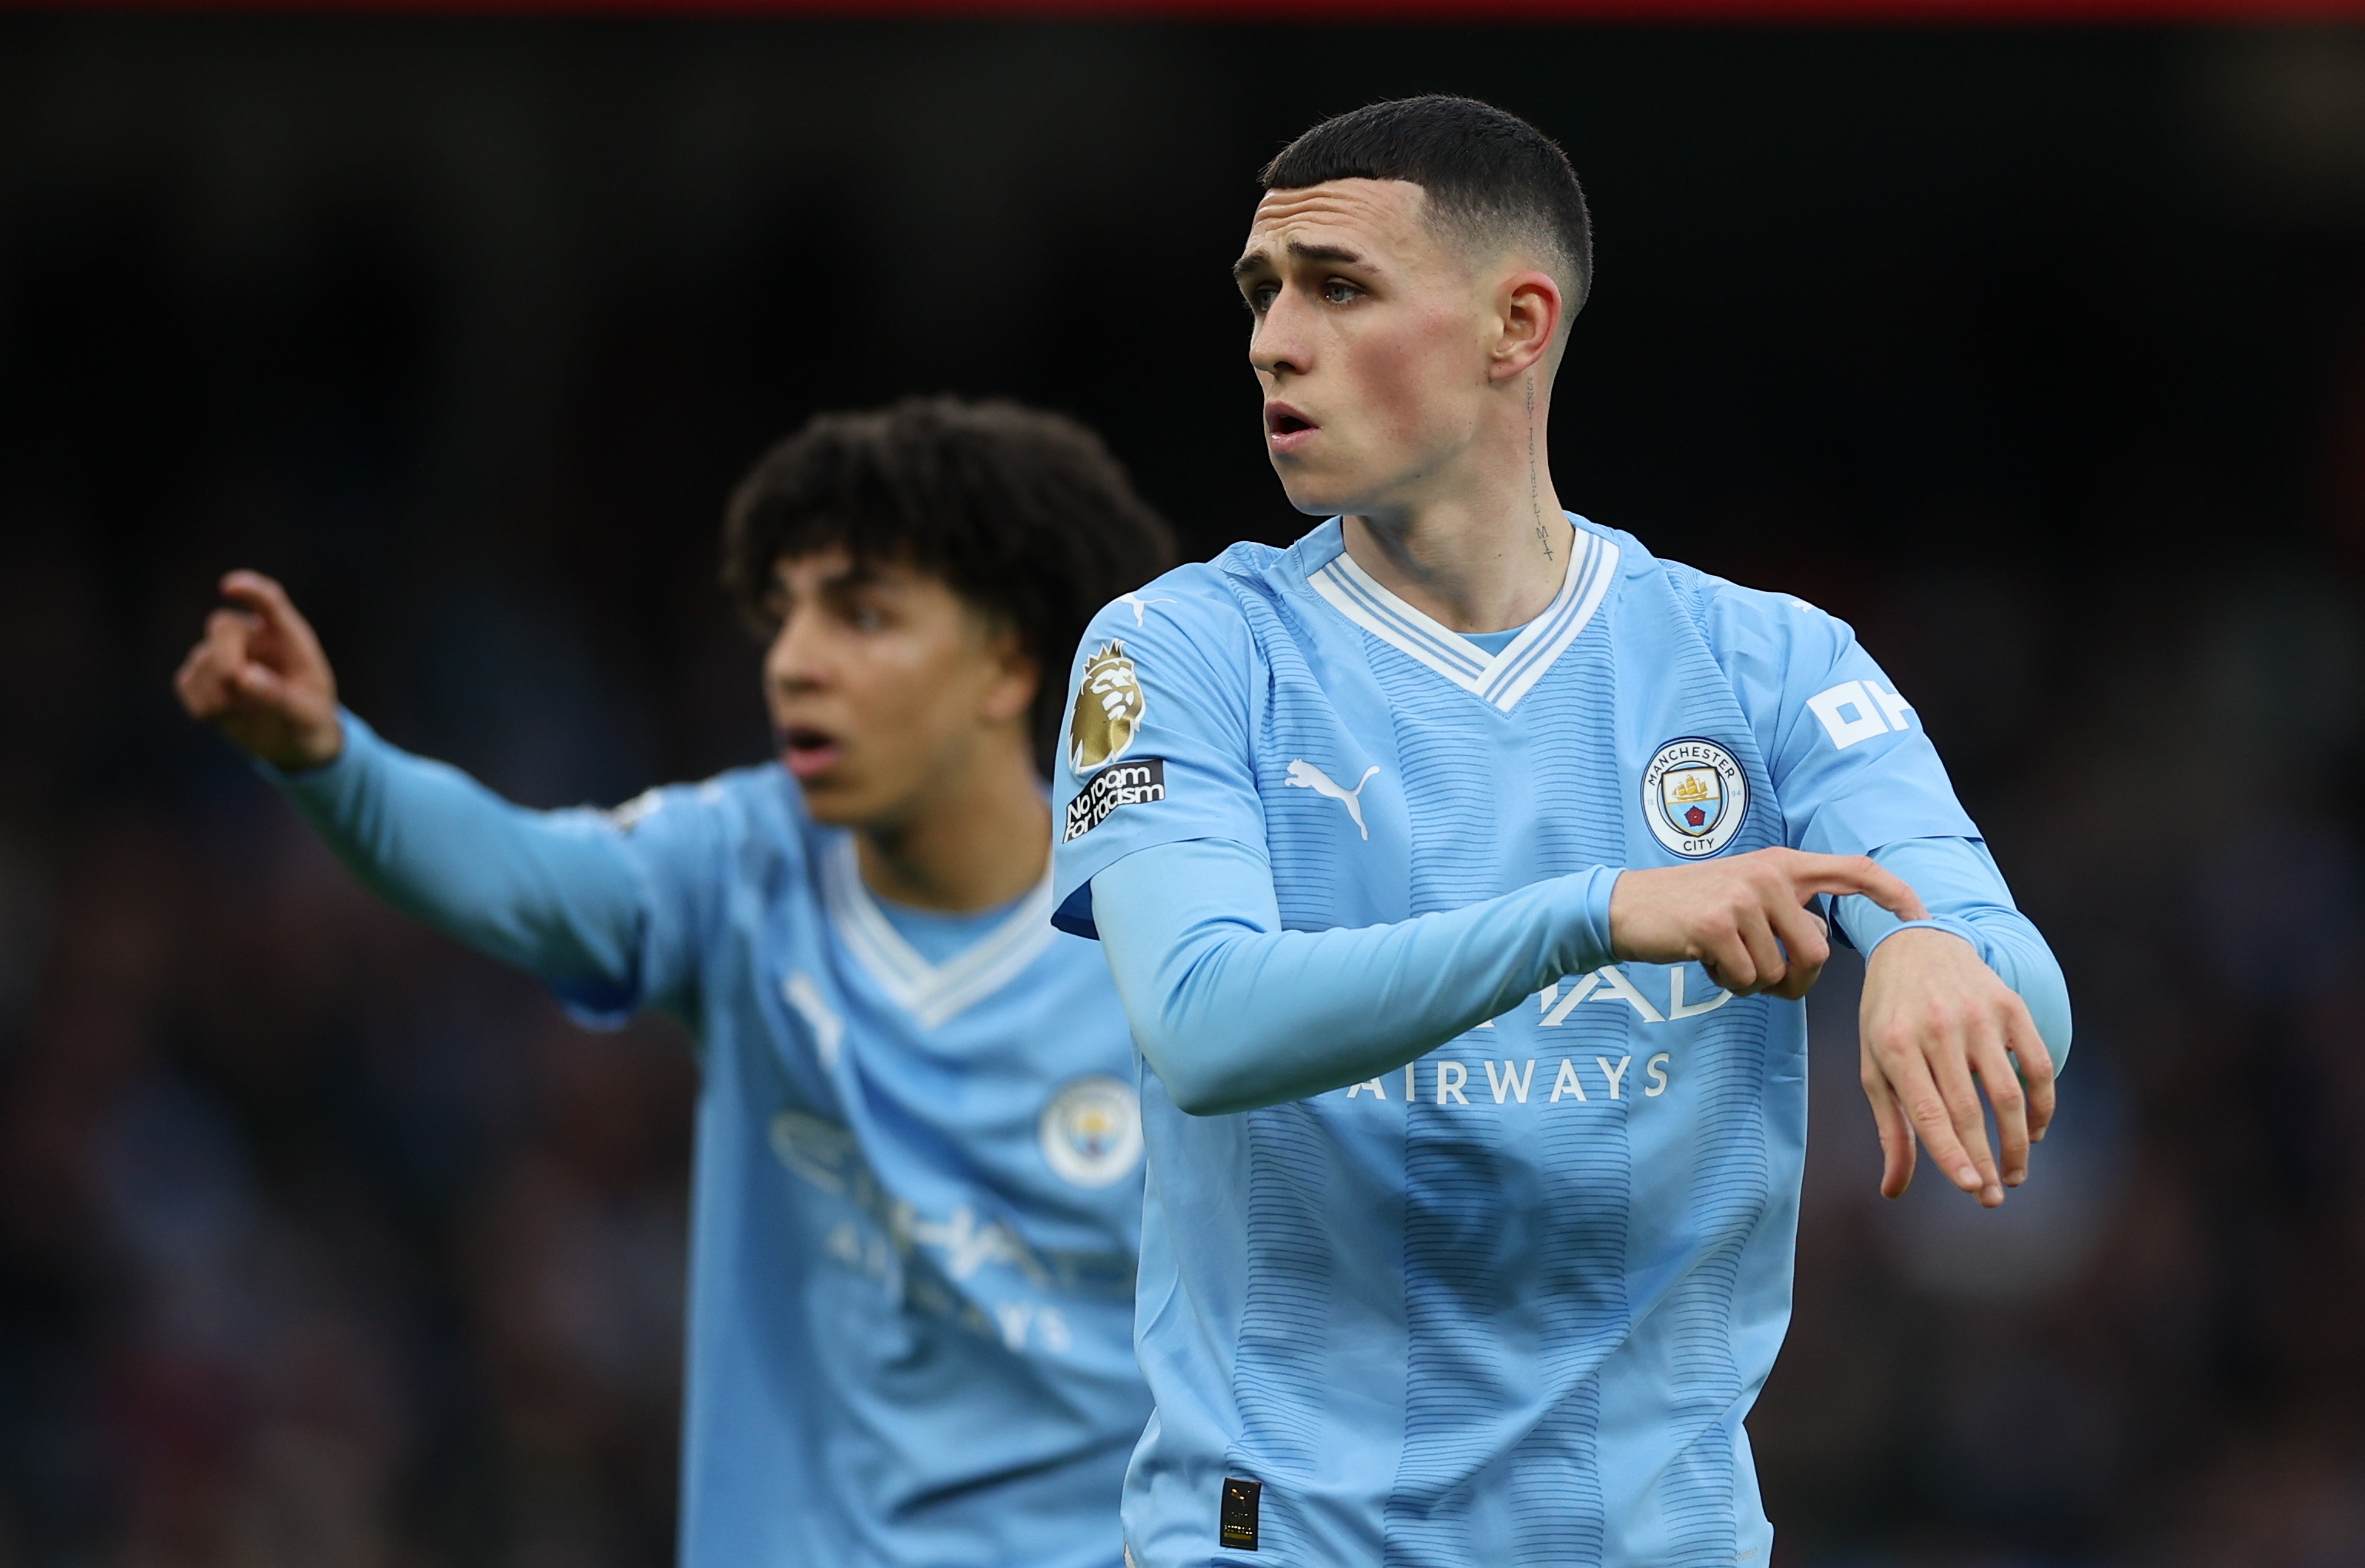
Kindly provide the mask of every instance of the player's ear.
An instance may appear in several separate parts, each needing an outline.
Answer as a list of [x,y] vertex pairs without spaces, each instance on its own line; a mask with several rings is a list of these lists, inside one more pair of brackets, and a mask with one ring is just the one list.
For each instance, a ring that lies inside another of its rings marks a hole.
[[1029,655],[1016,627],[1005,623],[992,630],[984,651],[989,676],[981,707],[985,717],[997,723],[1023,720],[1029,714],[1042,683],[1041,663]]
[[1565,305],[1559,286],[1548,274],[1531,268],[1508,274],[1497,286],[1494,305],[1498,329],[1490,351],[1489,376],[1498,382],[1520,375],[1545,360],[1557,335]]

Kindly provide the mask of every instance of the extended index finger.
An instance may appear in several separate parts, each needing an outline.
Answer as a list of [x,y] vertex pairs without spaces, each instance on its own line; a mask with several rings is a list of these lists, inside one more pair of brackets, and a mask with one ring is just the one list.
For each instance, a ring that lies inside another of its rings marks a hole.
[[249,569],[232,570],[222,578],[219,588],[224,597],[258,618],[269,631],[287,638],[294,648],[317,655],[319,648],[318,638],[282,585],[270,576]]
[[1855,894],[1865,896],[1903,920],[1928,919],[1927,910],[1911,886],[1867,857],[1799,853],[1791,878],[1799,893]]
[[218,586],[223,597],[280,630],[303,621],[283,586],[275,578],[251,569],[236,569],[225,575]]

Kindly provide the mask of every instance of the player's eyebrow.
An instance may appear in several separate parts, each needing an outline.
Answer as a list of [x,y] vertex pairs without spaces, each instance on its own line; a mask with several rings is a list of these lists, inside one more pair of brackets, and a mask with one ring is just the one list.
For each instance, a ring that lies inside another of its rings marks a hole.
[[[841,600],[849,596],[885,585],[889,577],[880,563],[867,559],[855,559],[813,585],[813,592],[816,598]],[[771,598],[780,603],[783,610],[796,597],[786,569],[790,561],[785,558],[777,564]]]
[[847,595],[886,586],[891,577],[880,562],[858,558],[838,573],[831,575],[819,585],[820,592],[829,595]]
[[[1360,264],[1365,260],[1357,252],[1345,247],[1308,243],[1292,239],[1284,247],[1292,259],[1351,265]],[[1272,267],[1271,260],[1263,250],[1256,250],[1244,254],[1234,265],[1232,272],[1236,279]]]
[[1310,244],[1294,240],[1289,242],[1287,249],[1293,257],[1299,260],[1327,262],[1343,264],[1359,264],[1364,260],[1359,253],[1341,246]]

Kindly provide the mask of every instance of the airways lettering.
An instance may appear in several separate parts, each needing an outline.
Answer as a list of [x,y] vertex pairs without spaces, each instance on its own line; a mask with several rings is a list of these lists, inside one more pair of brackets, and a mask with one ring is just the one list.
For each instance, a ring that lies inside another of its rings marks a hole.
[[[1715,1011],[1733,1000],[1731,992],[1713,987],[1703,1000],[1691,1001],[1687,986],[1690,966],[1677,965],[1668,969],[1668,990],[1664,1010],[1617,965],[1582,975],[1565,993],[1557,983],[1540,993],[1539,1028],[1564,1027],[1576,1006],[1590,1002],[1630,1006],[1642,1024],[1657,1025],[1694,1018]],[[1545,1103],[1634,1100],[1661,1098],[1670,1091],[1672,1054],[1662,1050],[1644,1059],[1640,1085],[1629,1078],[1635,1057],[1560,1058]],[[1473,1106],[1470,1064],[1459,1059],[1407,1062],[1401,1070],[1400,1092],[1404,1103],[1463,1107]],[[1481,1060],[1492,1104],[1528,1104],[1534,1091],[1538,1058]],[[1392,1100],[1387,1079],[1376,1078],[1344,1087],[1343,1099]]]
[[[1564,1098],[1590,1104],[1597,1097],[1586,1090],[1588,1076],[1604,1101],[1620,1102],[1630,1099],[1628,1076],[1635,1058],[1624,1054],[1614,1060],[1599,1055],[1582,1066],[1577,1058],[1564,1057],[1559,1060],[1547,1103],[1558,1104]],[[1468,1063],[1451,1059],[1408,1063],[1404,1070],[1406,1098],[1409,1103],[1470,1108]],[[1537,1058],[1519,1061],[1482,1061],[1495,1104],[1528,1103],[1535,1079]],[[1662,1052],[1652,1056],[1644,1066],[1647,1076],[1642,1097],[1653,1100],[1666,1094],[1673,1080],[1671,1053]],[[1379,1080],[1348,1086],[1344,1097],[1351,1101],[1367,1092],[1378,1102],[1390,1098]]]
[[1533,1078],[1535,1061],[1530,1058],[1524,1065],[1524,1071],[1516,1070],[1510,1062],[1501,1062],[1502,1073],[1498,1080],[1496,1062],[1490,1060],[1484,1064],[1490,1091],[1496,1104],[1505,1103],[1507,1092],[1512,1092],[1519,1103],[1527,1103]]

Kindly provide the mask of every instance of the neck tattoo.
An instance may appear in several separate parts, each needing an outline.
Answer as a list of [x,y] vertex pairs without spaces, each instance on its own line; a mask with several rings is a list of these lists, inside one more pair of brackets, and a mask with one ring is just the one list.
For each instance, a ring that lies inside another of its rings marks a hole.
[[1548,560],[1556,559],[1541,511],[1534,407],[1534,384],[1532,371],[1526,382],[1526,400],[1528,419],[1528,451],[1530,473],[1530,505],[1538,543]]

